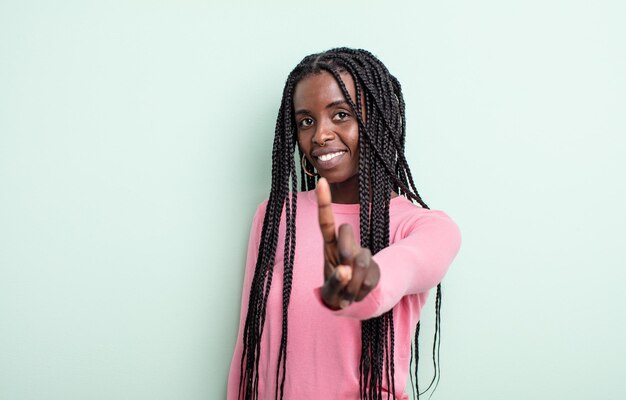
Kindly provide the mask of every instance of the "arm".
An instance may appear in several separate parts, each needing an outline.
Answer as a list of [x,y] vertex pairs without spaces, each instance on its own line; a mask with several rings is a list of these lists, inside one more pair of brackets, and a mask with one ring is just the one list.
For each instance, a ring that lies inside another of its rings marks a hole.
[[380,269],[380,278],[377,286],[360,302],[356,302],[344,309],[333,311],[335,315],[361,319],[367,319],[376,317],[388,311],[399,302],[403,296],[425,292],[435,286],[441,281],[459,250],[461,241],[461,237],[459,229],[455,222],[442,211],[420,209],[404,226],[402,234],[403,238],[374,255],[373,259],[378,265]]

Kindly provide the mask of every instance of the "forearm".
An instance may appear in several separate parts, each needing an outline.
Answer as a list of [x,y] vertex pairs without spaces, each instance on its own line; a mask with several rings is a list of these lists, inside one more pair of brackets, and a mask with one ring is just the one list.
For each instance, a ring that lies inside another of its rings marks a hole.
[[342,310],[333,311],[336,315],[360,319],[369,319],[380,315],[388,311],[396,305],[403,296],[425,292],[434,287],[442,280],[459,250],[461,242],[461,236],[458,226],[444,213],[440,211],[429,211],[428,215],[417,220],[407,236],[377,253],[373,257],[380,269],[380,279],[377,286],[360,302],[356,302]]

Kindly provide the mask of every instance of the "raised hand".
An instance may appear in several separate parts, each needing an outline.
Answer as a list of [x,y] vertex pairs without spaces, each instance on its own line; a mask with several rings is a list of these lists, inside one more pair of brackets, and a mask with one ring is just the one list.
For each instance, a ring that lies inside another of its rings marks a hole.
[[324,284],[321,291],[323,301],[331,309],[345,308],[354,301],[359,301],[369,294],[378,283],[380,276],[380,268],[372,258],[371,252],[366,248],[362,248],[355,240],[352,226],[348,224],[341,224],[337,234],[331,206],[331,197],[330,188],[326,179],[320,178],[316,190],[318,206],[320,228],[324,242]]

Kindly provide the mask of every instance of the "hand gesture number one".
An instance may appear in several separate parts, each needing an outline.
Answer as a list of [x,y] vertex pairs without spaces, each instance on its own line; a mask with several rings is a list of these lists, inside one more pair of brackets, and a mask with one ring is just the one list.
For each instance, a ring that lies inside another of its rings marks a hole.
[[329,185],[325,178],[320,178],[316,190],[319,218],[319,223],[324,243],[324,284],[321,291],[323,301],[331,309],[338,309],[347,307],[354,301],[359,301],[369,294],[378,283],[380,276],[380,268],[372,258],[371,252],[366,248],[362,248],[355,240],[352,226],[348,224],[341,224],[337,234],[331,205],[332,201]]

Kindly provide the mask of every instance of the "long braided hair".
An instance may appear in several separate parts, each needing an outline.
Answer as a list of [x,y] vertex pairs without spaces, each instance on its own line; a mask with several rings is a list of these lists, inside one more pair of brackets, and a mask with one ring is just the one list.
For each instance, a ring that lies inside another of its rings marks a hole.
[[[389,246],[389,217],[390,195],[393,190],[428,209],[418,193],[404,154],[406,129],[405,106],[400,83],[374,55],[362,49],[337,48],[305,57],[288,76],[284,89],[276,124],[272,155],[272,171],[271,188],[262,228],[258,256],[251,286],[248,306],[243,335],[243,349],[240,368],[239,399],[258,399],[260,349],[268,296],[271,288],[281,213],[285,212],[286,231],[285,235],[281,343],[279,351],[275,385],[276,397],[282,399],[286,373],[287,327],[289,302],[293,276],[293,263],[296,243],[295,228],[298,183],[295,156],[297,133],[293,105],[293,96],[296,84],[306,76],[327,71],[333,75],[357,118],[359,127],[359,166],[360,236],[361,246],[369,248],[372,255]],[[365,399],[382,399],[383,379],[391,394],[395,394],[394,369],[394,355],[395,347],[393,309],[382,315],[362,322],[362,346],[360,364],[360,398]],[[439,366],[441,283],[437,287],[435,309],[436,313],[433,352],[434,375],[427,389],[421,393],[417,381],[419,353],[418,349],[419,321],[415,331],[414,389],[418,398],[439,381]],[[352,100],[347,88],[341,77],[341,73],[350,73],[356,85],[356,101]],[[316,177],[307,176],[300,167],[301,191],[312,190],[316,185]],[[305,158],[303,161],[308,171],[314,168]],[[304,157],[299,149],[300,158]]]

